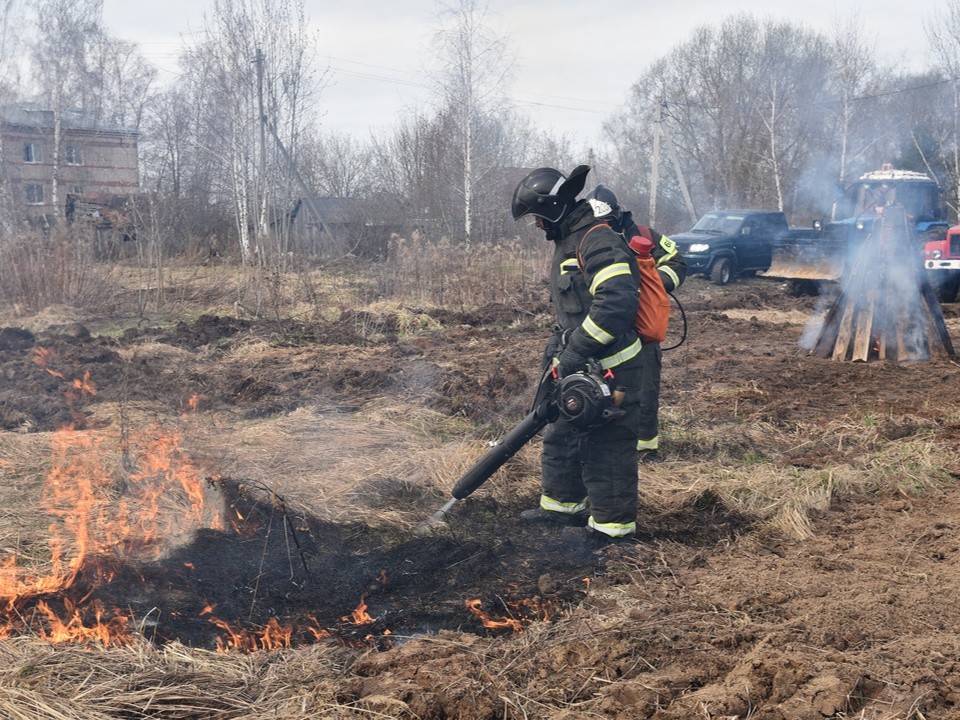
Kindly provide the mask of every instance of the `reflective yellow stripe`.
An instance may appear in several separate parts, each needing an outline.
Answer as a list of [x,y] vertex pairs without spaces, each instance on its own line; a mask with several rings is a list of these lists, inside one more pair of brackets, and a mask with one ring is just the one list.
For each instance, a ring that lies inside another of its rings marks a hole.
[[657,267],[658,271],[663,273],[670,277],[672,281],[675,288],[679,286],[679,277],[672,268],[666,266],[662,267]]
[[601,359],[600,364],[603,369],[608,369],[616,366],[633,358],[642,350],[642,342],[638,338],[634,343],[614,355]]
[[570,502],[566,503],[555,500],[545,495],[541,495],[540,506],[542,509],[554,512],[569,514],[574,514],[582,512],[586,509],[586,498],[578,503],[574,503]]
[[607,345],[614,341],[615,337],[598,326],[588,314],[582,324],[582,327],[586,334],[603,345]]
[[676,247],[676,243],[672,239],[665,235],[661,235],[660,246],[671,256],[677,253]]
[[642,451],[657,450],[659,443],[659,434],[653,438],[648,440],[638,439],[637,446],[637,451]]
[[636,533],[636,522],[624,523],[597,523],[591,515],[588,521],[588,527],[612,537],[622,537]]
[[591,296],[595,295],[596,289],[604,282],[611,278],[626,274],[630,274],[630,268],[628,263],[614,263],[596,274],[589,289]]
[[560,268],[561,274],[567,274],[571,272],[579,270],[579,266],[578,262],[576,258],[571,258],[560,262]]

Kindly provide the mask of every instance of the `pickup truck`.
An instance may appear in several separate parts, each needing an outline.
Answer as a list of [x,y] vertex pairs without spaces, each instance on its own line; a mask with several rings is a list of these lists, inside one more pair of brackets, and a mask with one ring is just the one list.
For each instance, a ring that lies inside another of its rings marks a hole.
[[770,268],[774,249],[800,236],[813,235],[817,230],[790,228],[783,211],[755,210],[719,210],[708,212],[687,232],[669,235],[686,261],[688,274],[702,274],[718,285],[725,285],[731,282],[739,275],[765,271]]

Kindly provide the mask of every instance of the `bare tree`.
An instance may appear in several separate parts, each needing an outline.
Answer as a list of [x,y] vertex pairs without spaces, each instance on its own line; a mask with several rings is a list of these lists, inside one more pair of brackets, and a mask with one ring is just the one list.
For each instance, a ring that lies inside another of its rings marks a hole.
[[[815,148],[823,130],[822,113],[816,106],[819,99],[823,97],[827,83],[829,64],[825,43],[822,38],[787,23],[768,22],[763,25],[756,86],[756,111],[765,132],[765,142],[756,149],[765,172],[759,177],[760,182],[771,186],[777,209],[785,210],[785,192],[796,186],[811,150]],[[765,194],[759,189],[757,196]]]
[[[21,11],[17,0],[4,0],[0,5],[0,106],[6,105],[17,92],[19,84],[19,64],[13,60],[19,56],[20,36],[13,29],[20,25]],[[14,229],[16,217],[9,179],[5,166],[0,175],[0,232],[6,236]],[[0,158],[6,157],[2,134],[0,134]],[[2,268],[2,254],[0,254],[0,268]]]
[[145,60],[135,44],[100,33],[90,48],[89,68],[88,72],[89,84],[78,89],[82,92],[80,107],[99,121],[126,128],[139,129],[142,121],[145,106],[158,71]]
[[622,140],[621,159],[637,164],[651,156],[657,106],[662,110],[658,120],[668,129],[679,173],[660,189],[667,198],[667,217],[679,222],[683,215],[677,211],[687,205],[687,189],[695,207],[735,206],[740,204],[796,209],[797,188],[812,163],[821,162],[832,146],[821,103],[829,96],[830,59],[824,38],[792,23],[761,21],[748,13],[725,18],[717,27],[703,26],[642,74],[631,90],[626,112],[607,124],[607,131]]
[[52,214],[55,223],[59,217],[59,181],[63,133],[63,114],[68,107],[80,102],[89,83],[91,47],[98,42],[102,34],[102,0],[39,0],[35,9],[37,34],[32,47],[33,68],[37,81],[53,112],[53,135],[51,165],[51,202],[54,209]]
[[355,198],[368,193],[371,185],[371,150],[369,146],[350,134],[330,132],[308,139],[305,149],[307,173],[318,192],[327,196],[343,198]]
[[311,65],[311,50],[302,0],[215,0],[202,39],[184,55],[184,64],[192,76],[191,91],[198,108],[197,151],[210,156],[211,166],[219,169],[215,183],[232,201],[242,262],[266,261],[266,254],[275,251],[282,256],[283,244],[268,244],[274,208],[290,204],[291,195],[299,190],[290,180],[295,171],[299,139],[308,120],[307,111],[318,87]]
[[869,116],[869,110],[859,98],[876,91],[878,76],[877,62],[863,40],[863,26],[859,13],[853,13],[844,21],[838,23],[831,43],[832,72],[831,77],[831,94],[835,100],[833,111],[838,141],[837,173],[836,180],[840,183],[847,182],[851,157],[859,155],[863,149],[854,147],[852,143],[857,137],[864,138],[857,130],[861,129],[863,120]]
[[475,198],[478,182],[498,164],[494,150],[497,146],[485,132],[497,127],[496,118],[505,119],[508,111],[504,98],[504,89],[513,67],[506,40],[492,29],[486,4],[480,0],[456,0],[454,4],[442,6],[434,46],[440,69],[434,76],[441,108],[455,139],[456,159],[462,176],[458,185],[462,199],[462,230],[465,243],[470,243],[474,233]]
[[949,154],[948,168],[952,177],[953,192],[951,193],[954,207],[960,207],[960,0],[946,0],[944,11],[936,16],[931,22],[924,24],[933,54],[942,73],[949,79],[952,93],[952,110],[949,114],[950,140],[945,148]]

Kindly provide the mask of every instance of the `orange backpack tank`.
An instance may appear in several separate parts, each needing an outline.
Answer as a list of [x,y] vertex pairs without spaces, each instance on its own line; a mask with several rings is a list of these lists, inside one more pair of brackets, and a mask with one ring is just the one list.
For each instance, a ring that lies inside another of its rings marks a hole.
[[[630,238],[628,244],[634,254],[639,272],[639,301],[635,324],[635,329],[643,342],[661,342],[666,338],[670,309],[669,297],[657,270],[655,261],[651,255],[653,240],[646,227],[640,227],[640,234]],[[577,251],[578,263],[582,270],[583,263],[579,245]],[[583,238],[598,227],[611,227],[605,223],[590,228]]]
[[635,324],[636,330],[642,341],[649,342],[661,342],[666,338],[670,309],[669,297],[657,270],[655,261],[651,255],[653,239],[644,235],[641,228],[641,235],[634,236],[627,242],[635,254],[640,276],[640,299]]

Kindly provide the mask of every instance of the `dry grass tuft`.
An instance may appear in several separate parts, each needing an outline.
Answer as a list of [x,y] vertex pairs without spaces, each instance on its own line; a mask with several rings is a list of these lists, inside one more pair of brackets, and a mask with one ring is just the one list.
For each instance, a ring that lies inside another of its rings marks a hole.
[[105,650],[97,647],[55,646],[30,638],[10,638],[0,643],[3,669],[0,673],[0,717],[28,720],[94,720],[113,718],[163,718],[167,720],[203,720],[214,718],[245,720],[267,717],[334,717],[338,711],[336,678],[342,673],[342,662],[337,651],[319,645],[285,653],[241,655],[224,655],[186,648],[176,643],[157,649],[143,642],[127,647]]
[[[916,495],[953,482],[947,471],[953,454],[948,446],[936,440],[937,428],[921,418],[899,418],[900,423],[917,426],[914,433],[892,442],[885,438],[883,425],[873,418],[852,419],[843,415],[824,425],[779,427],[763,421],[751,420],[701,427],[696,419],[667,411],[670,433],[664,438],[665,451],[684,452],[684,462],[642,468],[640,488],[643,503],[662,510],[677,507],[707,492],[720,499],[726,508],[757,519],[765,530],[800,539],[813,534],[808,512],[827,508],[835,495],[894,494]],[[813,466],[792,464],[792,458],[806,452],[813,457]]]
[[[348,518],[351,522],[392,523],[403,525],[423,520],[404,519],[404,512],[389,512],[396,506],[407,507],[411,499],[435,494],[447,467],[456,467],[456,443],[444,443],[430,433],[453,435],[463,430],[458,421],[430,411],[409,412],[387,405],[349,414],[325,408],[299,409],[287,415],[241,423],[226,419],[221,423],[211,417],[183,419],[190,425],[190,445],[207,466],[218,468],[223,474],[258,484],[283,497],[289,503],[328,521]],[[391,496],[408,497],[404,503],[390,503]]]
[[194,360],[195,354],[187,350],[165,343],[148,341],[135,345],[121,347],[116,351],[123,361],[143,361],[160,360],[174,362],[190,362]]

